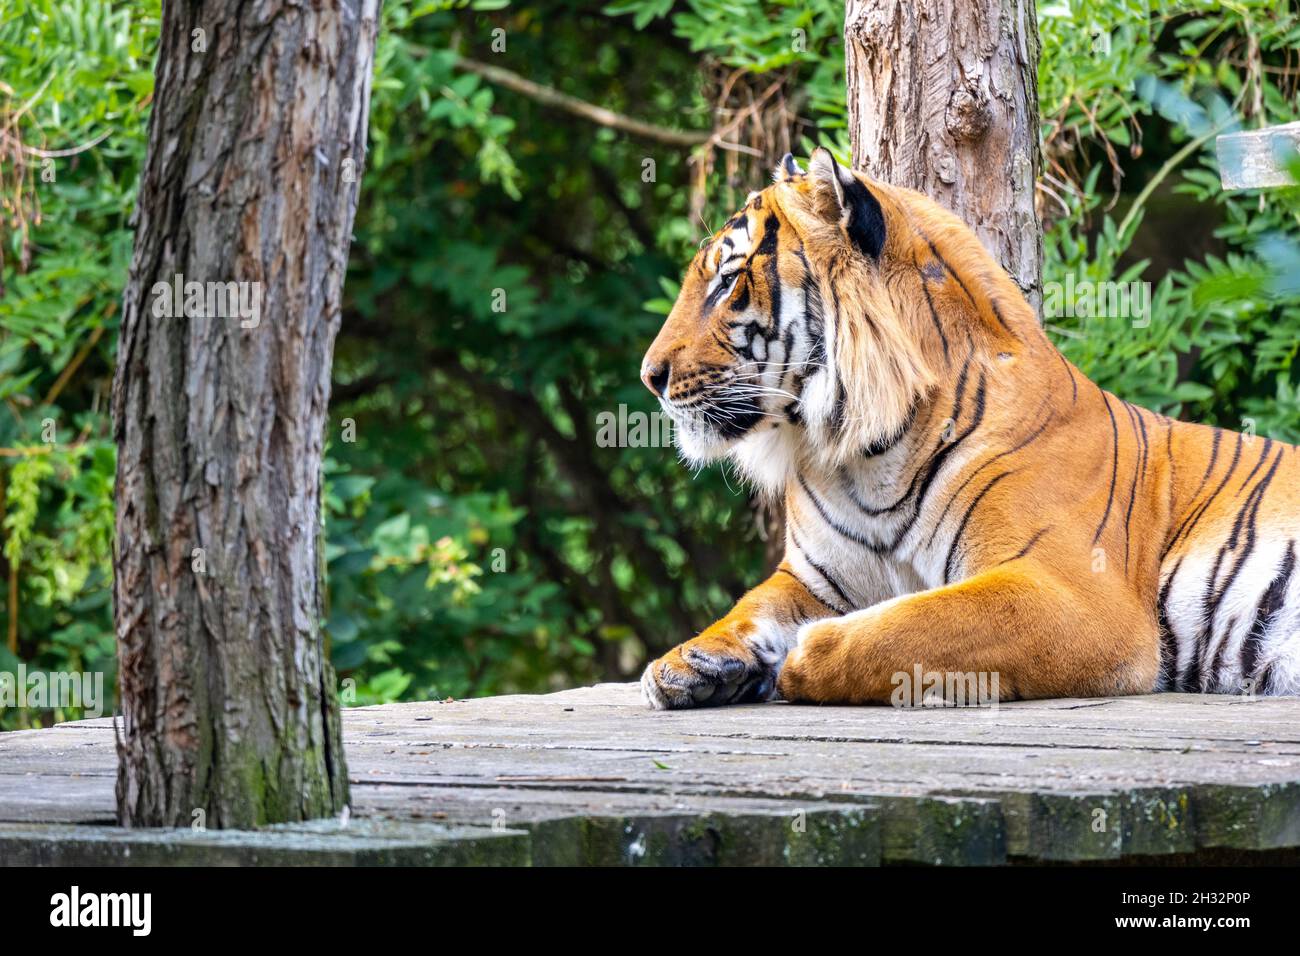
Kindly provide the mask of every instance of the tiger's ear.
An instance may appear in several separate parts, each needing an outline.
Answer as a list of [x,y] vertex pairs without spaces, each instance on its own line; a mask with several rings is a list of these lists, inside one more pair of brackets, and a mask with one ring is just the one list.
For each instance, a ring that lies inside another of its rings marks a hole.
[[780,161],[773,173],[773,180],[777,183],[785,182],[800,176],[805,175],[805,171],[798,165],[791,153],[787,152]]
[[838,221],[845,229],[851,242],[860,252],[874,260],[878,260],[884,247],[886,232],[884,216],[879,202],[866,185],[850,170],[836,161],[830,151],[820,146],[811,155],[810,176],[813,183],[815,200],[819,213],[829,220]]

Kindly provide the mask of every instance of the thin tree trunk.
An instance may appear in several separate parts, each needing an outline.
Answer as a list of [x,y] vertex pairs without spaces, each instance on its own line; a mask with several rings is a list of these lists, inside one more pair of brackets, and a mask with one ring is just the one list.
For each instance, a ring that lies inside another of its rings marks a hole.
[[[222,0],[164,3],[148,149],[137,206],[134,253],[126,293],[112,408],[118,450],[114,597],[123,719],[117,787],[118,817],[123,825],[239,827],[333,815],[348,801],[335,683],[321,631],[321,464],[333,348],[364,149],[379,0]],[[228,283],[247,283],[241,310],[213,296],[170,317],[177,275],[212,294]]]
[[1006,268],[1036,308],[1040,307],[1042,242],[1034,191],[1041,164],[1036,80],[1039,46],[1034,0],[846,0],[845,33],[849,123],[855,166],[873,177],[924,192],[962,218]]

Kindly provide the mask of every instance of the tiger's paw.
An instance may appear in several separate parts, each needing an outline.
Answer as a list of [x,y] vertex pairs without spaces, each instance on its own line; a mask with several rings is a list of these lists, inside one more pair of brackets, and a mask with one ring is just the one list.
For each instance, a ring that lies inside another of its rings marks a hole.
[[799,631],[795,648],[789,654],[781,670],[777,688],[779,697],[792,703],[825,703],[835,701],[840,693],[830,676],[842,672],[844,668],[840,660],[844,642],[844,628],[835,620],[823,620],[804,625]]
[[774,696],[780,661],[767,654],[757,654],[742,640],[702,636],[678,646],[647,666],[640,681],[643,695],[652,708],[664,710],[766,701]]

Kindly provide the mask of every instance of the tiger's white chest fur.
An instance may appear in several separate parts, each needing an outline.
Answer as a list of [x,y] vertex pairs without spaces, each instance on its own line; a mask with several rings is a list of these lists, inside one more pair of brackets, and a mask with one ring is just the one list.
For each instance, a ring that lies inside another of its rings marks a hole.
[[925,467],[942,441],[920,434],[909,437],[880,455],[860,457],[837,469],[795,468],[787,484],[787,556],[803,580],[814,583],[819,596],[845,611],[859,610],[888,599],[936,587],[962,577],[961,554],[953,549],[960,509],[944,511],[953,481],[979,452],[976,448],[956,450],[929,473]]

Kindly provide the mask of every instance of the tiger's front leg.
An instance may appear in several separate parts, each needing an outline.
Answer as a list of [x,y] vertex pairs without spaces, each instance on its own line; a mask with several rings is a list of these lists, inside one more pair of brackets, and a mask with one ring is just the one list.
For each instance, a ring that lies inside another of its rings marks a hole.
[[970,675],[986,678],[979,686],[997,687],[997,700],[1124,695],[1152,692],[1158,673],[1158,629],[1153,615],[1124,587],[1098,580],[1073,581],[1020,559],[976,575],[966,581],[890,600],[861,611],[804,626],[781,671],[778,687],[781,697],[793,702],[858,704],[891,702],[894,692],[916,673],[941,675],[943,686],[970,686]]
[[655,709],[673,709],[770,700],[775,691],[777,678],[789,650],[794,646],[799,627],[807,622],[837,613],[814,596],[783,563],[776,573],[747,593],[726,616],[694,638],[681,644],[647,666],[641,681],[644,697]]

